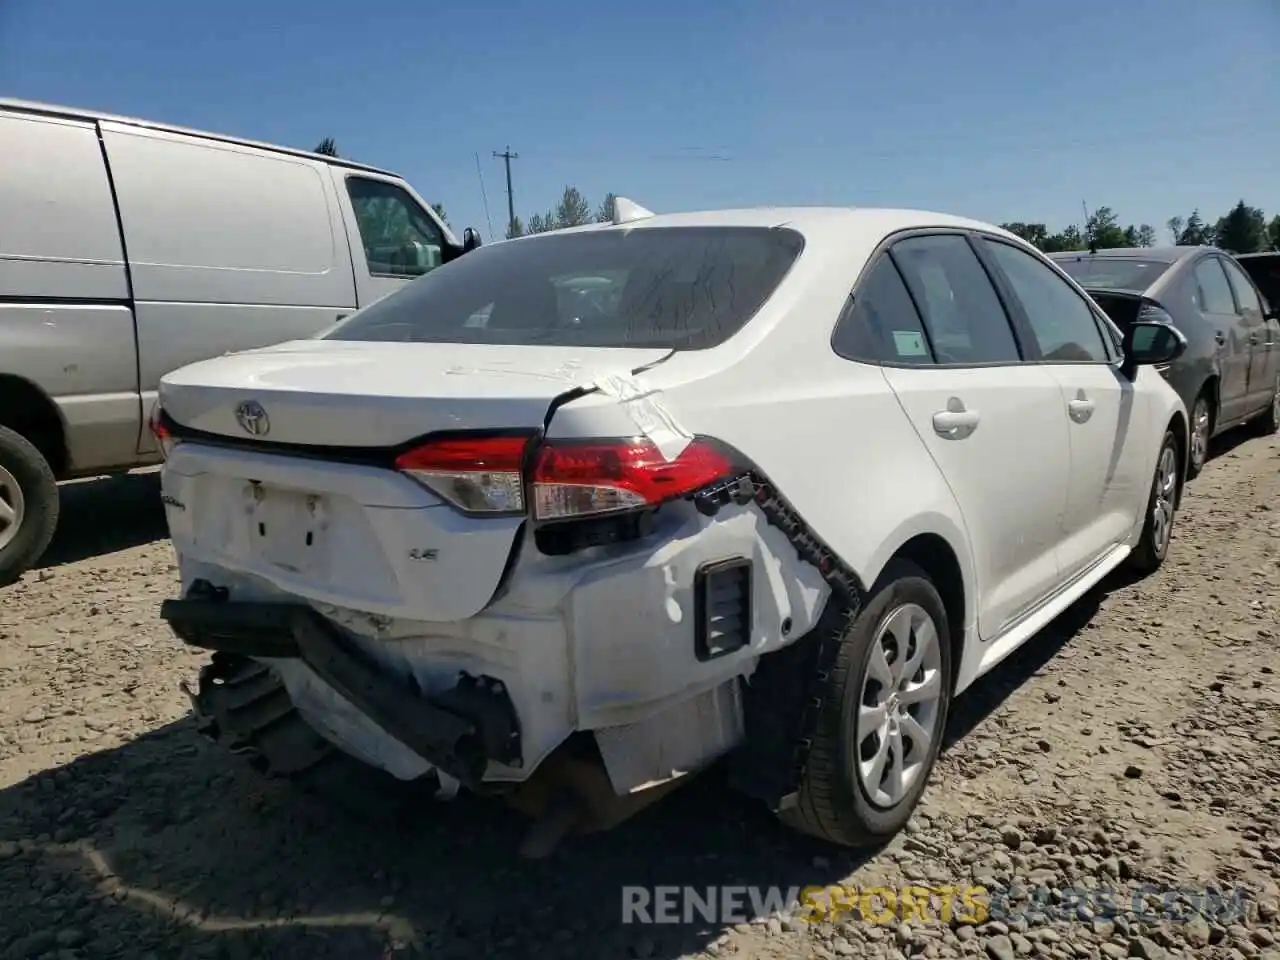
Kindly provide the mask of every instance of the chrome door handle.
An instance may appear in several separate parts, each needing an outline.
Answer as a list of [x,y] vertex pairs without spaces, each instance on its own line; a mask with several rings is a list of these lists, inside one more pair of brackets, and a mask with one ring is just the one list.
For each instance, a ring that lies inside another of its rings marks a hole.
[[965,439],[975,431],[980,421],[979,412],[966,409],[962,401],[954,397],[949,400],[947,410],[935,412],[932,418],[933,428],[938,435],[946,439]]
[[1095,404],[1086,398],[1080,397],[1068,402],[1069,417],[1076,423],[1084,423],[1090,419],[1095,409]]
[[1223,346],[1227,343],[1227,338],[1225,333],[1219,330],[1215,332],[1214,339],[1219,346]]

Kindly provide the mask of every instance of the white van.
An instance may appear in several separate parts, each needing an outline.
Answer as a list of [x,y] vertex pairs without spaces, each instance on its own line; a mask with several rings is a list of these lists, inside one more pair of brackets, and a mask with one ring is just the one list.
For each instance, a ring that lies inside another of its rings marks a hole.
[[36,562],[53,536],[58,512],[57,480],[122,471],[159,462],[159,452],[147,426],[161,375],[193,361],[314,334],[412,279],[480,245],[479,235],[468,227],[461,243],[402,177],[338,158],[138,120],[54,106],[0,99],[0,408],[0,583],[11,581]]

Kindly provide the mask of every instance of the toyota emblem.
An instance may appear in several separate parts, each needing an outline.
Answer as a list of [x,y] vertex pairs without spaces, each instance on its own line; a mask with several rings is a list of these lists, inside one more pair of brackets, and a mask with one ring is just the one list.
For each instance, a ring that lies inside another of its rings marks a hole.
[[237,421],[242,428],[249,434],[255,436],[265,436],[270,431],[270,423],[267,413],[260,403],[251,400],[240,403],[237,407],[235,413]]

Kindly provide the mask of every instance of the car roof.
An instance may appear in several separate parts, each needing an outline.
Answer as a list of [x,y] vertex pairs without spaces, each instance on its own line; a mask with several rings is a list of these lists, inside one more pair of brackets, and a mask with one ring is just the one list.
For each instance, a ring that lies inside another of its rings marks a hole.
[[[833,241],[854,231],[864,235],[885,235],[907,229],[935,227],[984,231],[1017,240],[1014,235],[991,223],[944,213],[904,208],[822,206],[763,206],[759,207],[658,214],[618,224],[600,223],[555,230],[554,234],[642,229],[709,227],[791,228],[809,237]],[[546,235],[536,234],[518,240]]]
[[1207,246],[1185,246],[1119,248],[1109,248],[1091,252],[1087,250],[1059,251],[1048,255],[1054,260],[1090,257],[1106,259],[1140,259],[1171,263],[1175,263],[1198,252],[1215,249]]
[[341,158],[244,138],[104,112],[25,100],[0,98],[0,110],[97,122],[101,121],[133,126],[146,129],[195,137],[321,161],[337,166],[394,177],[401,179],[398,174],[387,170]]

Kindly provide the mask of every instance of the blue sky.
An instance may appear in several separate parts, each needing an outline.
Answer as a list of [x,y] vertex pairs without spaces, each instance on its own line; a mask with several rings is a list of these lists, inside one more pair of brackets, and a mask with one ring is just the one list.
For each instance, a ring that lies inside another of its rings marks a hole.
[[[1274,0],[916,0],[754,0],[611,2],[562,0],[371,5],[316,0],[198,3],[146,0],[0,0],[0,94],[100,109],[308,148],[333,135],[342,154],[403,173],[427,199],[444,203],[452,226],[505,229],[506,203],[502,166],[491,154],[509,145],[521,156],[513,165],[517,211],[523,218],[553,205],[566,183],[578,186],[593,202],[610,190],[660,211],[760,204],[821,203],[916,206],[988,219],[1045,221],[1055,228],[1081,220],[1081,202],[1114,207],[1123,222],[1150,222],[1164,239],[1166,219],[1197,207],[1214,218],[1240,198],[1280,214],[1280,5]],[[477,173],[476,154],[488,197],[488,220]]]

